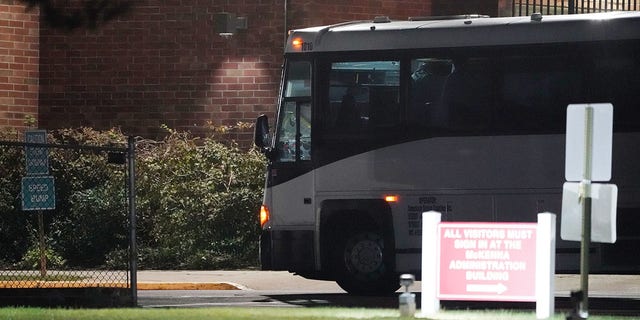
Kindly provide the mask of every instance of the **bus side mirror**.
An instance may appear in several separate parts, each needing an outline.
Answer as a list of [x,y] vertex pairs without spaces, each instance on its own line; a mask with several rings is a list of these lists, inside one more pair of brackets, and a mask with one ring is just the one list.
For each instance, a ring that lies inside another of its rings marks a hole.
[[267,153],[269,150],[269,130],[268,117],[263,114],[256,119],[254,135],[254,143],[262,152]]

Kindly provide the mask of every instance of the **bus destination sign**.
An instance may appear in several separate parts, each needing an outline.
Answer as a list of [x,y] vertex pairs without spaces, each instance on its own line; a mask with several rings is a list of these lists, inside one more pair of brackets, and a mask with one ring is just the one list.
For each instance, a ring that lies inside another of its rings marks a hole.
[[536,223],[448,223],[444,222],[439,225],[440,255],[438,298],[445,300],[523,301],[536,301],[535,283],[536,265]]

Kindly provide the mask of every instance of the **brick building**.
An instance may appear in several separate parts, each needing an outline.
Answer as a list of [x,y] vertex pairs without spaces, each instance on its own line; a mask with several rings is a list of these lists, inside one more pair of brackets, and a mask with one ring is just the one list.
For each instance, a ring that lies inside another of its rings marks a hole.
[[[334,3],[327,1],[247,0],[243,1],[193,0],[136,0],[128,13],[94,30],[78,29],[71,32],[52,28],[40,22],[38,10],[26,11],[22,0],[0,0],[0,127],[26,128],[25,119],[36,119],[38,127],[49,129],[68,127],[88,126],[100,129],[119,127],[127,134],[156,138],[162,134],[161,125],[197,133],[203,132],[208,125],[232,125],[240,121],[251,121],[261,113],[273,114],[279,85],[285,30],[298,27],[335,23],[349,20],[370,19],[378,15],[386,15],[394,19],[405,19],[410,16],[441,15],[459,13],[482,13],[497,16],[510,12],[510,0],[351,0]],[[247,18],[247,27],[228,39],[215,33],[214,15],[221,12],[230,12]],[[242,142],[251,139],[245,134],[234,137]]]
[[38,11],[25,12],[25,7],[17,1],[8,0],[0,0],[0,127],[20,128],[25,126],[25,118],[35,119],[38,115],[39,67],[39,15]]

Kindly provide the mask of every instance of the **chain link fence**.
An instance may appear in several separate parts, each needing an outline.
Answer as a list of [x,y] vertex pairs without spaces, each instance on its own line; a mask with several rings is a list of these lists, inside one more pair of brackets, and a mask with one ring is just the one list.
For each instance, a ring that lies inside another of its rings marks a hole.
[[[9,304],[40,304],[34,296],[51,297],[51,290],[55,288],[56,298],[53,304],[64,304],[68,301],[83,305],[137,305],[136,282],[135,207],[135,154],[134,140],[106,145],[84,145],[65,137],[52,137],[43,130],[31,130],[26,133],[23,141],[0,141],[0,299]],[[77,296],[99,301],[81,302]]]

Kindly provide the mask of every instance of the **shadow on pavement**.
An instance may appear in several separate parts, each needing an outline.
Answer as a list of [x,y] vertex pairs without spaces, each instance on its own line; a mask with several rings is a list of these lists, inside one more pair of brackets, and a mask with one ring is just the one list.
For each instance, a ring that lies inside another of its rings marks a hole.
[[[272,295],[264,296],[265,300],[256,302],[265,302],[276,301],[287,305],[303,307],[317,307],[324,306],[354,308],[398,308],[398,296],[354,296],[346,294],[339,294],[294,294]],[[635,299],[617,298],[589,298],[589,310],[591,314],[618,315],[640,315],[640,300]],[[535,312],[536,306],[534,302],[506,302],[476,301],[441,301],[441,308],[449,310],[472,310],[495,309],[528,310]],[[574,308],[571,301],[568,297],[556,297],[555,304],[556,312],[563,313],[567,313]],[[416,300],[417,308],[420,309],[420,293],[416,293]]]

